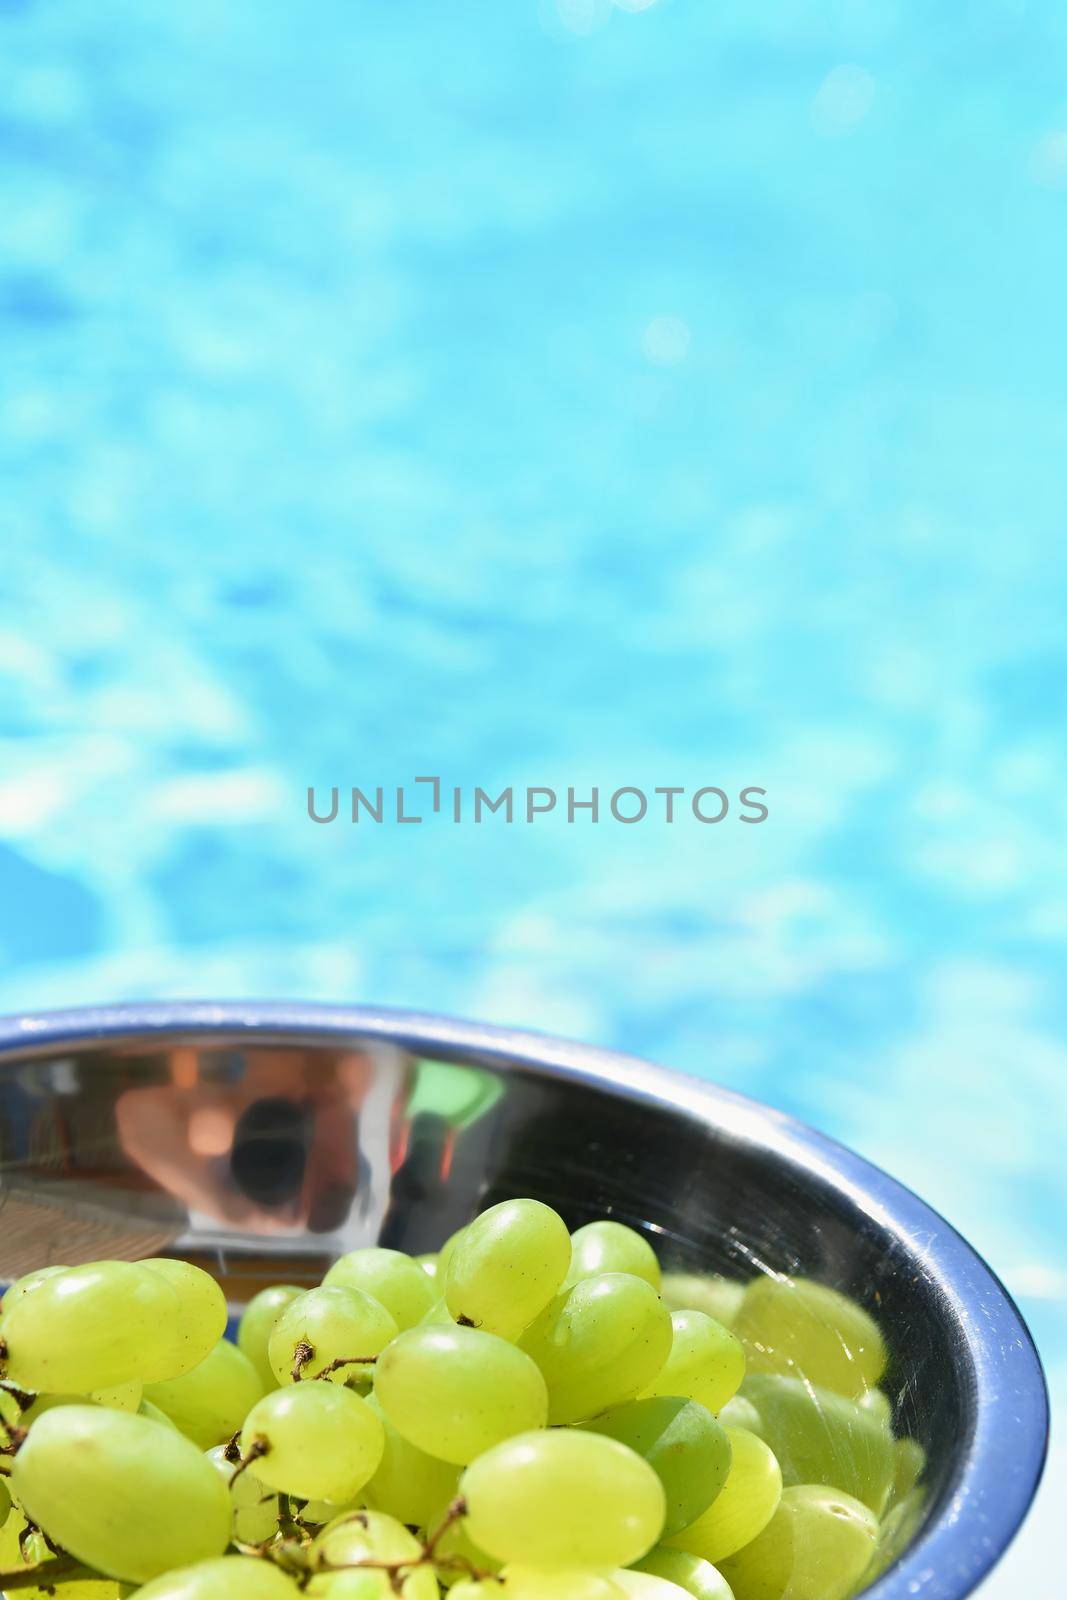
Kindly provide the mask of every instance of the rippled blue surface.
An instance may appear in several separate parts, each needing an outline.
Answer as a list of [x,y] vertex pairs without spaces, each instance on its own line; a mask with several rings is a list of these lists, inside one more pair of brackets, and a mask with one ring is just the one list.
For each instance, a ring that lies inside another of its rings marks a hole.
[[[1064,250],[1067,245],[1067,11],[1035,0],[980,0],[966,8],[893,0],[612,6],[604,0],[319,5],[0,2],[0,1007],[7,1009],[154,994],[296,995],[405,1004],[539,1026],[634,1050],[769,1099],[840,1135],[913,1184],[987,1251],[1031,1317],[1065,1406],[1067,1052],[1065,850]],[[772,815],[763,827],[642,824],[317,828],[305,819],[306,785],[402,783],[423,772],[463,785],[763,784]],[[987,1592],[1043,1600],[1057,1583],[1047,1510]]]

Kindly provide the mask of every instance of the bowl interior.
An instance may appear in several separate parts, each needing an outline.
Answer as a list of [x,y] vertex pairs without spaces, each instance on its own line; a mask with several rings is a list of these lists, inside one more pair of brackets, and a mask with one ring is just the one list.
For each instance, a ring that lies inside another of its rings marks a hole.
[[528,1194],[554,1205],[572,1227],[607,1214],[647,1232],[666,1268],[748,1278],[761,1273],[799,1274],[842,1289],[875,1315],[891,1352],[885,1384],[897,1432],[915,1437],[926,1451],[924,1518],[937,1514],[974,1430],[974,1384],[959,1324],[936,1277],[870,1200],[775,1132],[774,1116],[713,1115],[682,1092],[666,1097],[599,1074],[567,1072],[460,1044],[377,1037],[223,1027],[32,1043],[6,1053],[0,1073],[0,1276],[5,1282],[40,1265],[171,1252],[198,1261],[220,1278],[235,1312],[267,1282],[317,1283],[336,1254],[375,1241],[414,1253],[432,1250],[477,1211],[502,1198]]

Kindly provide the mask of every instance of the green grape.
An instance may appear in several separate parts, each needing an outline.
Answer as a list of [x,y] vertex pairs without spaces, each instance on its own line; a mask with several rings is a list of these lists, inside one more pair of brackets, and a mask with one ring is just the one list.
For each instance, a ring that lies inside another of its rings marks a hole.
[[894,1441],[894,1473],[890,1499],[893,1504],[900,1501],[913,1489],[925,1470],[926,1464],[926,1452],[919,1442],[908,1436]]
[[357,1495],[342,1503],[319,1499],[295,1501],[301,1522],[308,1526],[318,1529],[324,1527],[341,1516],[367,1509],[364,1494],[361,1490]]
[[717,1569],[707,1561],[688,1552],[657,1546],[636,1564],[637,1569],[666,1579],[697,1600],[734,1600],[729,1584]]
[[696,1310],[704,1313],[726,1327],[732,1328],[745,1293],[745,1286],[741,1283],[715,1274],[701,1275],[677,1273],[668,1273],[663,1276],[661,1294],[671,1310]]
[[50,1278],[69,1270],[63,1265],[52,1265],[37,1269],[15,1280],[7,1289],[0,1300],[0,1311],[10,1308],[20,1299],[31,1293]]
[[289,1303],[279,1315],[268,1340],[268,1356],[277,1384],[293,1384],[298,1367],[302,1375],[343,1384],[365,1374],[367,1362],[373,1360],[398,1333],[398,1323],[382,1303],[361,1289],[336,1284],[312,1290]]
[[444,1284],[453,1251],[467,1229],[462,1227],[448,1237],[437,1254],[437,1280],[439,1284]]
[[[42,1534],[32,1532],[21,1512],[15,1508],[6,1526],[0,1558],[0,1569],[19,1573],[21,1578],[28,1569],[52,1561],[53,1554]],[[47,1587],[20,1582],[17,1588],[12,1583],[4,1592],[14,1600],[118,1600],[120,1593],[129,1592],[111,1579],[76,1579],[54,1584],[46,1577]]]
[[431,1280],[436,1280],[438,1276],[438,1253],[429,1253],[416,1256],[414,1259]]
[[[316,1537],[311,1550],[313,1577],[304,1592],[309,1596],[326,1597],[330,1600],[392,1600],[395,1593],[388,1572],[360,1572],[352,1570],[361,1562],[414,1563],[419,1561],[423,1548],[409,1531],[395,1519],[381,1512],[365,1511],[338,1518]],[[432,1569],[428,1566],[413,1570],[403,1579],[400,1591],[404,1600],[437,1600],[438,1586]]]
[[571,1262],[571,1239],[561,1218],[552,1208],[532,1199],[515,1199],[495,1205],[470,1222],[451,1253],[444,1281],[446,1304],[455,1321],[510,1340],[516,1339],[550,1302],[562,1284]]
[[626,1565],[644,1555],[658,1539],[667,1509],[662,1484],[650,1465],[629,1448],[612,1439],[586,1431],[561,1429],[523,1434],[505,1441],[470,1464],[460,1481],[460,1492],[467,1505],[467,1527],[471,1538],[498,1560],[541,1568]]
[[422,1319],[418,1326],[456,1326],[455,1319],[451,1316],[444,1298],[442,1298],[435,1301]]
[[920,1486],[908,1492],[898,1504],[894,1505],[881,1522],[874,1554],[870,1566],[863,1575],[864,1585],[869,1585],[895,1562],[908,1546],[921,1525],[924,1517],[926,1497],[925,1492]]
[[142,1394],[142,1386],[139,1381],[132,1384],[116,1386],[112,1389],[97,1391],[90,1395],[76,1394],[38,1394],[21,1415],[10,1394],[5,1395],[5,1402],[0,1409],[9,1424],[16,1423],[27,1429],[42,1414],[57,1407],[68,1405],[83,1405],[90,1403],[130,1412],[139,1410]]
[[93,1402],[103,1406],[109,1406],[115,1409],[131,1412],[137,1412],[143,1396],[143,1386],[140,1380],[134,1380],[126,1383],[92,1391],[89,1397]]
[[763,1433],[759,1414],[753,1402],[738,1392],[717,1413],[718,1419],[724,1427],[740,1427],[761,1437]]
[[288,1304],[306,1292],[292,1285],[274,1285],[263,1290],[254,1296],[245,1309],[238,1324],[237,1345],[257,1369],[266,1393],[278,1385],[267,1354],[270,1335],[277,1320]]
[[[3,1594],[11,1596],[11,1600],[119,1600],[119,1596],[130,1595],[133,1591],[113,1580],[92,1578],[71,1580],[56,1584],[48,1579],[48,1587],[32,1585],[7,1589]],[[49,1560],[51,1554],[41,1539],[39,1549],[35,1550],[32,1564]]]
[[381,1460],[375,1473],[365,1486],[365,1497],[370,1506],[395,1518],[403,1524],[428,1526],[441,1504],[447,1504],[455,1494],[459,1473],[457,1465],[432,1457],[398,1432],[386,1416],[377,1396],[372,1393],[366,1402],[381,1418],[384,1430],[385,1442]]
[[434,1285],[413,1259],[399,1251],[378,1247],[368,1247],[351,1252],[338,1259],[328,1271],[323,1281],[324,1286],[338,1286],[360,1290],[380,1303],[392,1316],[401,1331],[416,1325],[430,1308],[436,1297]]
[[880,1515],[892,1483],[895,1465],[894,1441],[877,1417],[831,1390],[814,1388],[800,1379],[762,1374],[746,1379],[743,1395],[755,1406],[760,1418],[760,1433],[780,1462],[784,1485],[824,1484],[856,1497]]
[[670,1537],[667,1543],[716,1564],[755,1538],[768,1523],[776,1510],[782,1494],[781,1470],[773,1453],[763,1440],[741,1428],[726,1428],[732,1454],[730,1473],[723,1488],[707,1510],[689,1527]]
[[749,1372],[796,1376],[856,1400],[878,1383],[886,1367],[886,1349],[876,1323],[855,1301],[833,1289],[805,1279],[761,1277],[748,1285],[733,1328],[745,1346]]
[[5,1482],[0,1481],[0,1528],[6,1522],[11,1510],[12,1503],[9,1491]]
[[875,1549],[879,1523],[872,1513],[856,1499],[820,1485],[805,1485],[785,1489],[774,1517],[755,1539],[723,1562],[723,1572],[737,1600],[781,1600],[787,1593],[790,1600],[847,1600],[869,1565]]
[[730,1469],[730,1445],[724,1429],[702,1405],[677,1397],[658,1397],[633,1401],[581,1426],[620,1441],[646,1460],[660,1478],[666,1497],[666,1516],[662,1538],[689,1526],[711,1503],[724,1485]]
[[883,1428],[891,1432],[893,1421],[893,1407],[889,1397],[881,1388],[869,1388],[856,1402],[861,1409],[871,1414]]
[[174,1567],[221,1555],[230,1540],[231,1511],[227,1488],[205,1457],[182,1435],[139,1416],[100,1407],[70,1405],[47,1412],[31,1428],[14,1461],[10,1486],[27,1515],[79,1561],[108,1577],[143,1582]]
[[[0,1527],[0,1571],[17,1572],[24,1581],[26,1569],[51,1561],[53,1555],[41,1533],[32,1531],[21,1510],[13,1506],[10,1514]],[[12,1583],[3,1592],[14,1600],[119,1600],[119,1596],[129,1594],[130,1590],[111,1579],[90,1578],[70,1580],[55,1584],[46,1578],[47,1588],[21,1581],[16,1588]]]
[[[29,1524],[25,1524],[19,1539],[16,1566],[21,1569],[39,1567],[48,1561],[51,1555],[47,1542],[42,1533]],[[39,1586],[36,1586],[38,1594],[43,1593]],[[43,1577],[47,1583],[47,1574]]]
[[[354,1568],[329,1574],[321,1573],[313,1577],[301,1593],[319,1600],[395,1600],[396,1591],[387,1574],[371,1569]],[[401,1591],[406,1600],[413,1600],[418,1593],[426,1600],[431,1596],[436,1600],[436,1591],[429,1591],[424,1578],[416,1588],[416,1579],[413,1575],[404,1581]]]
[[21,1410],[11,1394],[5,1393],[0,1410],[3,1414],[4,1428],[8,1431],[16,1425],[27,1429],[40,1416],[53,1409],[67,1405],[77,1405],[96,1404],[97,1402],[86,1395],[64,1394],[38,1394],[25,1409]]
[[138,1408],[137,1414],[163,1425],[175,1431],[180,1432],[173,1420],[149,1400],[143,1398]]
[[671,1313],[672,1343],[667,1359],[650,1386],[642,1392],[646,1395],[678,1395],[695,1400],[715,1413],[731,1399],[739,1387],[745,1374],[745,1353],[740,1341],[729,1330],[700,1311],[684,1310]]
[[662,1576],[632,1569],[618,1569],[611,1573],[612,1580],[623,1594],[635,1600],[688,1600],[688,1591]]
[[136,1592],[136,1600],[299,1600],[300,1589],[274,1562],[254,1557],[236,1555],[203,1562],[159,1577]]
[[222,1338],[196,1367],[173,1380],[147,1385],[144,1397],[168,1416],[184,1435],[204,1451],[229,1439],[242,1424],[249,1410],[264,1393],[256,1370],[236,1346]]
[[491,1578],[485,1580],[473,1578],[461,1578],[448,1590],[449,1600],[509,1600],[506,1591],[502,1584]]
[[178,1295],[180,1310],[177,1332],[178,1342],[178,1364],[167,1376],[177,1377],[191,1370],[203,1361],[225,1334],[228,1316],[226,1301],[221,1287],[207,1272],[187,1261],[170,1258],[149,1258],[140,1262],[165,1278]]
[[285,1493],[308,1499],[324,1499],[340,1503],[351,1500],[376,1471],[384,1446],[384,1430],[380,1419],[364,1400],[342,1386],[310,1380],[270,1392],[255,1404],[246,1418],[240,1441],[243,1456],[256,1451],[255,1474],[262,1482]]
[[[494,1591],[499,1600],[624,1600],[623,1592],[607,1573],[592,1571],[583,1568],[546,1571],[531,1567],[512,1566],[502,1574],[503,1584],[485,1584],[486,1600],[493,1600]],[[456,1590],[451,1590],[451,1597],[455,1600]]]
[[25,1522],[24,1528],[19,1540],[19,1550],[23,1566],[35,1566],[44,1562],[50,1554],[47,1540],[42,1531]]
[[8,1494],[10,1509],[8,1516],[0,1524],[0,1570],[9,1570],[23,1564],[20,1549],[20,1539],[28,1527],[22,1509],[10,1501],[10,1494],[5,1480],[4,1489]]
[[382,1353],[375,1371],[374,1391],[383,1412],[397,1432],[430,1456],[461,1465],[513,1434],[545,1426],[548,1402],[544,1380],[533,1361],[518,1348],[495,1336],[469,1328],[422,1326],[402,1334]]
[[671,1314],[650,1284],[630,1274],[609,1273],[582,1281],[554,1300],[526,1331],[518,1345],[538,1364],[548,1387],[550,1424],[578,1422],[635,1397],[652,1382],[668,1357],[672,1339]]
[[337,1517],[342,1517],[352,1510],[366,1510],[363,1501],[363,1490],[347,1501],[303,1501],[297,1495],[292,1504],[302,1523],[310,1528],[323,1528]]
[[572,1257],[564,1285],[567,1289],[579,1281],[608,1272],[625,1272],[644,1279],[659,1293],[661,1286],[661,1271],[658,1259],[651,1245],[641,1234],[626,1225],[610,1220],[601,1220],[586,1225],[575,1231],[571,1237]]
[[150,1381],[168,1375],[177,1362],[175,1332],[181,1311],[176,1291],[161,1275],[137,1263],[107,1261],[71,1268],[44,1281],[5,1310],[0,1320],[0,1336],[6,1349],[5,1376],[22,1387],[40,1392],[85,1392],[141,1379]]
[[119,1600],[119,1597],[133,1594],[134,1590],[109,1579],[77,1579],[56,1584],[50,1581],[47,1588],[33,1585],[27,1586],[20,1584],[18,1588],[4,1592],[5,1596],[11,1594],[11,1600]]
[[278,1532],[279,1498],[248,1470],[237,1474],[237,1465],[227,1459],[225,1446],[219,1445],[207,1452],[207,1457],[228,1487],[232,1510],[232,1532],[234,1539],[244,1544],[263,1544]]

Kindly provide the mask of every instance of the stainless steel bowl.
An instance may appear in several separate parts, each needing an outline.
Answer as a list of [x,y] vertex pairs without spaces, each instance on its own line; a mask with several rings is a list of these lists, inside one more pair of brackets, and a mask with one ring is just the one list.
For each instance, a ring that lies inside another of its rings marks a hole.
[[255,1003],[124,1006],[0,1020],[0,1275],[6,1280],[44,1264],[172,1252],[200,1261],[222,1279],[234,1310],[266,1282],[317,1282],[335,1254],[375,1240],[413,1252],[429,1250],[480,1209],[507,1195],[533,1195],[558,1207],[572,1227],[606,1212],[648,1231],[666,1264],[748,1277],[761,1272],[803,1273],[855,1296],[876,1315],[891,1348],[888,1388],[898,1429],[917,1438],[926,1451],[925,1496],[918,1532],[904,1554],[867,1593],[871,1600],[963,1600],[1002,1553],[1025,1515],[1043,1466],[1049,1413],[1041,1368],[1026,1327],[1000,1283],[961,1237],[913,1194],[852,1153],[770,1108],[630,1058],[534,1035],[398,1012]]

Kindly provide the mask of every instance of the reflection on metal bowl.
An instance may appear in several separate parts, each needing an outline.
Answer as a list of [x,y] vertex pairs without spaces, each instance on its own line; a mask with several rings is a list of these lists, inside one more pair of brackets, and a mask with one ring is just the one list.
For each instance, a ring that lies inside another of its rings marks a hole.
[[5,1281],[42,1265],[167,1252],[199,1261],[222,1282],[234,1312],[270,1281],[318,1282],[337,1253],[376,1241],[415,1253],[434,1249],[472,1214],[503,1197],[529,1194],[557,1207],[572,1227],[606,1214],[646,1231],[669,1270],[745,1280],[757,1274],[803,1275],[852,1295],[877,1319],[889,1347],[888,1393],[896,1432],[916,1440],[926,1460],[922,1478],[885,1517],[887,1568],[868,1592],[873,1600],[963,1600],[1008,1544],[1032,1499],[1046,1447],[1047,1405],[1041,1369],[1025,1326],[999,1283],[965,1242],[915,1196],[856,1156],[768,1108],[627,1058],[531,1035],[407,1014],[298,1005],[141,1005],[10,1019],[0,1025],[0,1275]]

